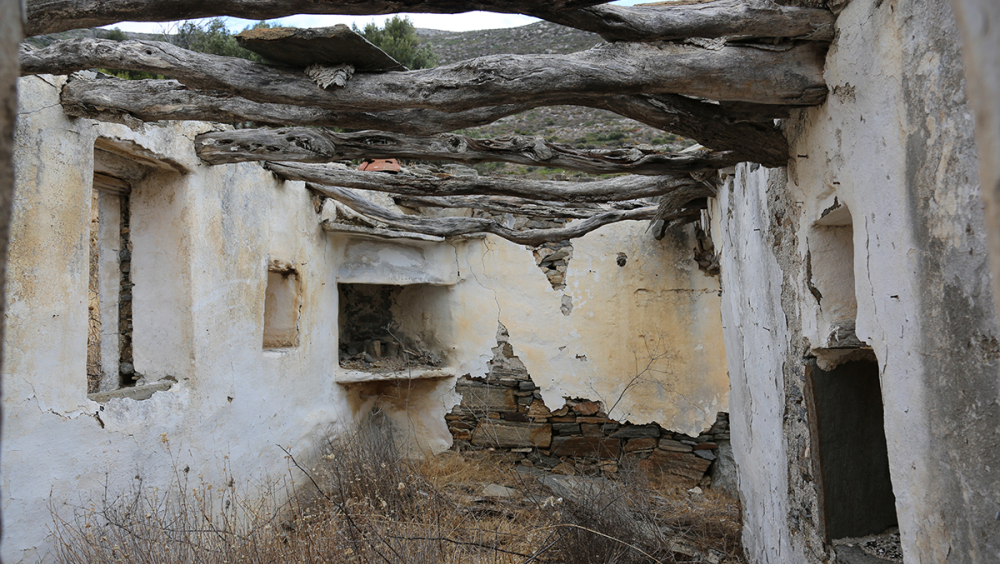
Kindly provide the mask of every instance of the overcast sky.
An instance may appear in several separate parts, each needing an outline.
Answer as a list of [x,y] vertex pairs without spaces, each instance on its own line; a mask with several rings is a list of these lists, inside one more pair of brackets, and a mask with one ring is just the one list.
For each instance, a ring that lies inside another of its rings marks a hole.
[[[532,23],[539,20],[528,16],[477,11],[458,14],[401,14],[410,18],[416,27],[453,31],[463,31],[515,27]],[[382,16],[345,16],[299,15],[272,20],[280,25],[292,27],[319,27],[332,26],[339,23],[350,25],[355,22],[360,28],[373,20],[380,26],[392,15]],[[122,22],[106,28],[118,28],[124,31],[151,33],[172,33],[177,26],[175,23]],[[226,18],[231,31],[238,32],[256,22],[237,18]],[[632,5],[646,3],[658,0],[618,0],[610,3],[622,5]]]

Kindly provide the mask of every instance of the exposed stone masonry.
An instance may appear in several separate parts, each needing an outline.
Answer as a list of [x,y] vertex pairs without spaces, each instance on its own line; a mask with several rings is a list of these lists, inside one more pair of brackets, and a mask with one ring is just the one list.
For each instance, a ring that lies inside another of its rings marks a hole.
[[524,366],[514,353],[505,328],[501,324],[490,370],[485,379],[462,377],[455,386],[463,401],[445,416],[454,440],[454,449],[499,449],[525,455],[520,464],[546,469],[563,474],[615,474],[619,464],[629,460],[638,461],[640,468],[661,473],[681,487],[710,486],[712,465],[720,444],[729,442],[728,414],[720,412],[714,425],[706,433],[694,437],[664,429],[657,424],[635,425],[610,419],[601,402],[569,398],[562,407],[554,411],[545,406],[538,390]]
[[99,267],[99,193],[95,190],[92,197],[90,230],[89,249],[88,306],[88,317],[89,321],[88,332],[87,365],[87,393],[95,393],[99,391],[102,375],[101,338],[102,325],[101,320],[101,308],[99,288],[100,284]]
[[[572,257],[573,249],[570,241],[549,242],[533,249],[536,263],[546,275],[554,290],[563,290],[566,286],[566,274],[569,261]],[[560,225],[545,225],[545,227],[557,227]],[[538,223],[552,223],[547,221]]]
[[132,333],[133,329],[132,318],[132,289],[134,285],[131,281],[131,262],[132,244],[130,238],[130,220],[129,199],[128,195],[120,195],[121,220],[120,225],[121,242],[119,256],[119,263],[121,275],[121,283],[119,297],[119,349],[120,353],[119,368],[119,380],[121,386],[133,386],[142,376],[135,372],[133,360]]

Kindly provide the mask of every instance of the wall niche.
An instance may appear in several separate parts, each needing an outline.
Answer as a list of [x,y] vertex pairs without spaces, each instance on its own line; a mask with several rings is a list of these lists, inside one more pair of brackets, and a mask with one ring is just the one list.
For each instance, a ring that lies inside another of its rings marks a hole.
[[450,336],[450,313],[446,303],[449,287],[425,284],[401,285],[377,284],[342,284],[338,285],[339,299],[339,362],[341,369],[338,380],[343,382],[444,377],[451,375],[447,366]]

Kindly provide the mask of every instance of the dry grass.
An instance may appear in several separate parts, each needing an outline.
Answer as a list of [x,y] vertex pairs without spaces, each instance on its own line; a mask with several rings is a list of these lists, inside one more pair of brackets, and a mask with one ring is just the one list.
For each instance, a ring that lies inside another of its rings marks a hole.
[[[493,564],[550,562],[618,564],[699,561],[706,555],[723,562],[743,562],[739,545],[739,514],[731,498],[674,492],[652,484],[640,472],[624,472],[621,481],[608,482],[573,499],[560,500],[533,479],[516,472],[511,455],[500,453],[447,453],[418,462],[399,456],[390,436],[378,425],[368,425],[346,439],[331,444],[321,466],[305,471],[307,485],[294,492],[276,486],[264,499],[239,493],[233,479],[226,488],[190,484],[181,470],[171,491],[158,491],[138,485],[127,493],[113,496],[108,493],[91,508],[78,510],[71,518],[55,520],[54,534],[59,544],[57,559],[60,563],[125,562],[144,564],[205,563],[448,563]],[[486,497],[481,494],[486,484],[499,484],[518,490],[510,497]]]

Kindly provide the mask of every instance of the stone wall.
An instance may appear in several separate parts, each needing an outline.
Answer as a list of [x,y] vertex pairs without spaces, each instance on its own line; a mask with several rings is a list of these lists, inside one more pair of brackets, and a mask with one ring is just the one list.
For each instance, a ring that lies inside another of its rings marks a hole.
[[547,407],[530,375],[510,344],[506,328],[501,325],[489,371],[484,378],[461,377],[455,388],[463,400],[445,417],[454,439],[454,450],[500,449],[524,455],[521,464],[546,469],[563,474],[616,474],[620,464],[634,462],[644,469],[658,474],[680,487],[708,486],[712,483],[711,474],[718,471],[717,453],[721,445],[728,448],[729,438],[728,413],[720,412],[714,424],[702,434],[695,436],[672,432],[655,423],[636,425],[611,419],[603,402],[569,398],[560,408],[553,411]]

